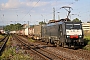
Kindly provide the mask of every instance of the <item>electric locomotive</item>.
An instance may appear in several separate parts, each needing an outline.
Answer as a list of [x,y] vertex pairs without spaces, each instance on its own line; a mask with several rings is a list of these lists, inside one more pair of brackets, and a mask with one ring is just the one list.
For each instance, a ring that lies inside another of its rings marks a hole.
[[71,47],[71,45],[77,46],[78,44],[79,46],[84,44],[83,35],[83,31],[81,22],[65,22],[65,39],[66,37],[65,41],[68,46]]
[[66,44],[68,47],[75,46],[79,45],[79,46],[84,44],[83,35],[83,31],[81,22],[72,22],[68,21],[70,22],[60,21],[58,22],[50,23],[42,26],[41,30],[41,34],[42,40],[46,41],[48,43],[53,43],[58,46],[63,46],[63,48]]

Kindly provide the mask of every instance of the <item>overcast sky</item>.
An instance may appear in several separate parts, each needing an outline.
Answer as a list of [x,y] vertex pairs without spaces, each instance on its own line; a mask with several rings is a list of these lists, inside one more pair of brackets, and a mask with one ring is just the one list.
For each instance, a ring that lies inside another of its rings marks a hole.
[[[67,14],[67,11],[64,9],[60,7],[67,6],[68,6],[72,7],[71,12],[71,14],[75,14],[73,15],[69,15],[71,16],[70,19],[78,18],[84,22],[89,21],[90,21],[90,0],[0,0],[0,25],[5,25],[13,23],[27,23],[28,20],[30,24],[36,24],[41,21],[45,21],[44,20],[47,22],[52,19],[53,19],[53,6],[55,9],[55,19],[58,20],[58,16],[59,14],[60,18],[66,18]],[[56,13],[59,12],[61,13]]]

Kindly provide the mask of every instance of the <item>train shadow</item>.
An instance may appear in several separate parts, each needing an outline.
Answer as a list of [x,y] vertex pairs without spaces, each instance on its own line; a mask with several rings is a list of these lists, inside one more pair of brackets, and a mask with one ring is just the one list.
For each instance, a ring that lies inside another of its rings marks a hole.
[[36,45],[34,49],[38,49],[43,48],[44,49],[50,47],[57,47],[54,45],[47,45],[43,46],[45,45],[41,46],[37,45],[37,47]]
[[[86,41],[85,44],[86,45],[80,46],[76,45],[78,46],[74,46],[68,47],[69,46],[62,47],[60,46],[58,47],[65,48],[73,50],[77,50],[82,49],[87,45],[89,41]],[[53,48],[51,47],[55,48],[59,48],[54,45],[50,46],[42,46],[40,47],[38,46],[33,49],[41,49],[50,48],[48,47]]]

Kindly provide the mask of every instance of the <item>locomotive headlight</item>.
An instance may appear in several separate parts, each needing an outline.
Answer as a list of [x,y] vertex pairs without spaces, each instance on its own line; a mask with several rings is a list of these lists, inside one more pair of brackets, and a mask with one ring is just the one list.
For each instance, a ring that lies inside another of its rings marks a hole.
[[83,36],[78,36],[81,38]]
[[68,39],[70,36],[67,36]]

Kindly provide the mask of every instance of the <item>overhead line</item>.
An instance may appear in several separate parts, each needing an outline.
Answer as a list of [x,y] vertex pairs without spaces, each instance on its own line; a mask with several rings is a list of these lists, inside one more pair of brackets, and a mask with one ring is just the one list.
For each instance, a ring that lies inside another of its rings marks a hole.
[[[21,20],[31,11],[34,7],[32,7],[31,10],[30,9],[27,13]],[[38,4],[40,1],[41,0],[38,0],[34,6]]]

